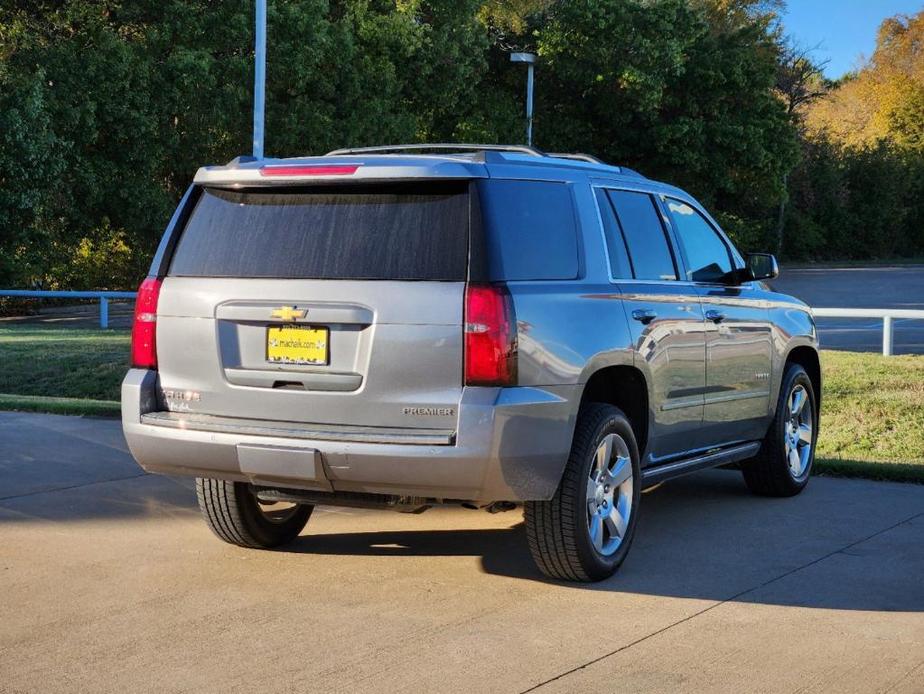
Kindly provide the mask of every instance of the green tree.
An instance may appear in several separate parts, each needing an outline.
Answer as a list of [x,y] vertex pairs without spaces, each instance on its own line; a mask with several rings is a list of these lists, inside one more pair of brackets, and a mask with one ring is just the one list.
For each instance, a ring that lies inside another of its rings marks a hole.
[[[537,145],[551,151],[586,151],[685,187],[704,201],[745,249],[772,249],[787,176],[798,159],[798,123],[779,79],[786,58],[776,22],[779,0],[270,0],[266,152],[271,156],[316,154],[347,145],[440,140],[519,142],[523,139],[524,71],[508,62],[510,49],[538,51],[535,133]],[[63,0],[0,6],[0,285],[128,288],[144,273],[164,224],[199,165],[226,161],[250,150],[253,4],[170,0]],[[913,91],[884,108],[891,141],[862,166],[842,160],[837,138],[814,143],[788,181],[792,203],[784,215],[788,233],[812,239],[811,253],[828,253],[837,233],[812,203],[859,231],[846,247],[852,253],[912,245],[912,233],[903,231],[899,245],[874,220],[863,191],[880,190],[906,228],[921,223],[921,207],[908,198],[924,178],[905,152],[919,151],[922,96]],[[877,68],[896,76],[914,62],[918,23],[903,20],[887,30]],[[899,172],[904,178],[897,198],[884,182]],[[837,184],[829,192],[812,183],[814,173]],[[804,253],[807,246],[785,243],[784,253]],[[886,178],[863,184],[864,171]]]
[[680,0],[640,3],[629,0],[577,0],[555,6],[548,23],[534,30],[542,62],[542,96],[537,104],[537,142],[551,149],[588,150],[685,187],[721,213],[731,232],[747,245],[765,245],[768,214],[783,194],[782,173],[792,167],[797,155],[795,133],[783,106],[773,93],[778,48],[768,22],[763,17],[718,23],[710,22],[710,13]]
[[[6,177],[0,197],[0,284],[67,283],[70,288],[132,286],[143,273],[169,214],[200,164],[223,162],[250,149],[253,9],[249,3],[202,3],[189,0],[73,1],[0,7],[0,157]],[[339,146],[451,136],[466,108],[470,108],[486,65],[487,29],[476,20],[478,3],[441,0],[394,3],[369,0],[275,0],[270,3],[267,99],[267,154],[276,155],[320,153]],[[89,255],[101,255],[125,244],[129,261],[121,249],[108,283],[99,272],[60,274],[69,263],[84,267]]]

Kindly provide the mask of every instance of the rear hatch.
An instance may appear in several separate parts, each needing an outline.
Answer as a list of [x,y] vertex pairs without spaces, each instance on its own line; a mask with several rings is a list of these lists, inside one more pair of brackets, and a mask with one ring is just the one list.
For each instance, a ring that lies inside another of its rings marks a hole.
[[249,188],[200,187],[196,190],[186,224],[179,235],[160,292],[157,314],[157,352],[161,405],[166,410],[239,418],[313,424],[454,429],[462,388],[463,342],[462,319],[469,250],[469,181],[433,181]]

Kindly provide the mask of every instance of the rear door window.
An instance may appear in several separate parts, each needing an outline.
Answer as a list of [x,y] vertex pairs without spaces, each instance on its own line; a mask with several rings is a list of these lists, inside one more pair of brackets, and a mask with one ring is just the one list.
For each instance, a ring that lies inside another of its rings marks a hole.
[[231,190],[204,188],[177,243],[168,274],[190,277],[310,279],[427,280],[463,281],[467,271],[469,214],[468,182],[454,183],[403,184],[384,186]]
[[667,238],[665,229],[655,202],[649,194],[635,191],[609,190],[608,194],[614,208],[619,226],[625,239],[633,272],[636,279],[647,280],[677,280],[677,275],[675,263]]
[[492,281],[527,280],[559,280],[576,278],[579,273],[577,229],[572,194],[568,184],[551,182],[506,180],[482,180],[478,185],[487,264],[488,279]]

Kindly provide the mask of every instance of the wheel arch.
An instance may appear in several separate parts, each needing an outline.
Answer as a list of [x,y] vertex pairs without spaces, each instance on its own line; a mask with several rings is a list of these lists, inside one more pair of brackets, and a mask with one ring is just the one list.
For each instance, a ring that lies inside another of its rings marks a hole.
[[581,394],[580,405],[591,402],[599,402],[613,405],[619,408],[629,420],[636,438],[640,456],[644,459],[650,428],[649,424],[650,420],[648,390],[644,375],[637,367],[626,365],[613,365],[603,367],[593,372],[585,383]]
[[812,386],[815,393],[816,406],[819,412],[821,408],[822,394],[822,375],[819,355],[817,351],[814,347],[806,345],[794,346],[787,354],[784,364],[784,373],[786,366],[791,363],[795,363],[801,365],[806,371],[812,383]]

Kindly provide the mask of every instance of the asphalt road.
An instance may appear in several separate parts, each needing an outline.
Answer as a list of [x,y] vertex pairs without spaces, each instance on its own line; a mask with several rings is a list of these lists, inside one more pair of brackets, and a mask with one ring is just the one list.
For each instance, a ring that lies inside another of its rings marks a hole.
[[247,551],[219,543],[199,519],[190,482],[143,474],[130,460],[116,421],[0,412],[0,692],[86,692],[289,691],[591,692],[924,691],[924,486],[815,478],[802,496],[783,500],[751,497],[734,471],[713,471],[676,481],[642,497],[642,520],[633,550],[619,575],[596,586],[545,582],[529,562],[520,512],[493,515],[460,509],[436,509],[420,515],[319,508],[302,537],[283,552]]
[[[788,269],[784,266],[780,277],[770,283],[777,291],[794,295],[814,307],[837,308],[883,308],[924,309],[924,265],[887,267]],[[880,352],[882,347],[882,320],[872,319],[818,318],[817,322],[822,348]],[[899,354],[924,354],[924,320],[903,320],[894,321],[894,353]]]
[[[0,316],[0,327],[24,326],[39,325],[46,327],[90,329],[99,328],[99,309],[98,305],[77,307],[67,307],[59,309],[45,309],[40,313],[21,316]],[[133,303],[125,302],[111,302],[109,309],[109,329],[131,329],[133,316]]]

